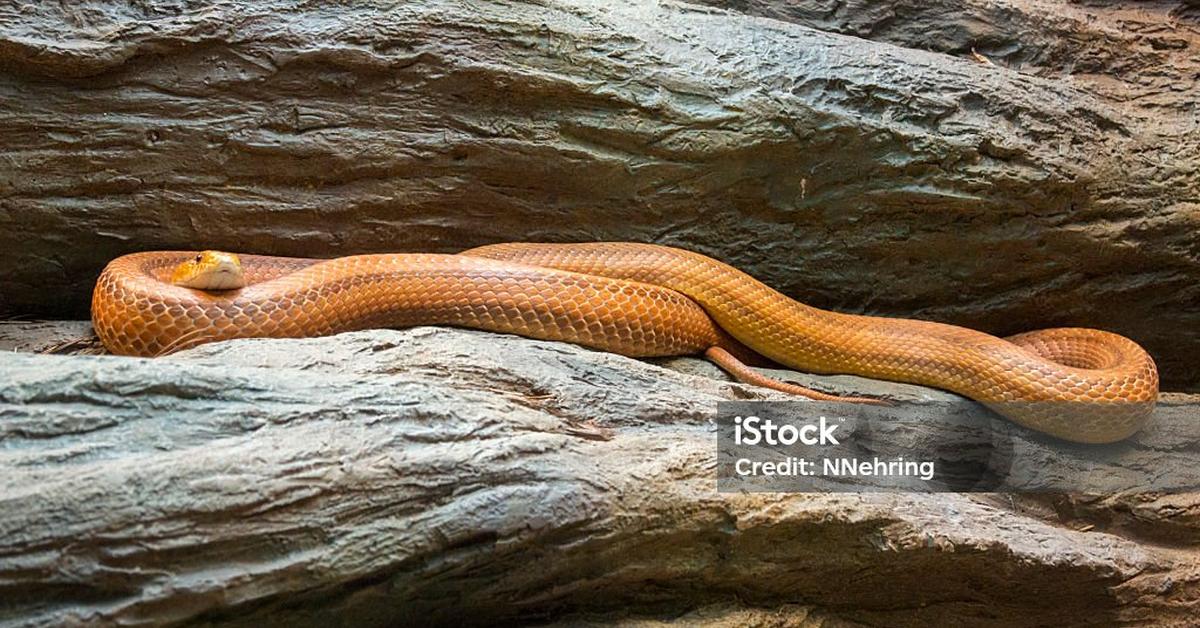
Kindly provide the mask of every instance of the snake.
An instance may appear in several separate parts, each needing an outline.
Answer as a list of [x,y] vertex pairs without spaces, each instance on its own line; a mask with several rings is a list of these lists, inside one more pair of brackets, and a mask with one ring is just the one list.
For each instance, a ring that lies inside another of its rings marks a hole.
[[697,252],[663,245],[622,242],[510,243],[488,245],[453,254],[399,253],[353,255],[329,259],[242,255],[217,251],[159,251],[132,253],[113,259],[100,274],[92,295],[92,324],[105,348],[117,355],[154,357],[213,341],[258,337],[315,337],[365,329],[439,325],[458,326],[576,344],[632,357],[703,354],[742,381],[818,400],[886,404],[882,399],[833,395],[762,375],[747,363],[772,364],[817,374],[846,374],[940,388],[971,398],[1020,425],[1051,436],[1080,443],[1113,443],[1129,437],[1146,425],[1158,398],[1158,373],[1152,357],[1134,341],[1112,332],[1085,328],[1042,329],[1003,338],[964,327],[932,321],[841,313],[803,304],[730,265]]

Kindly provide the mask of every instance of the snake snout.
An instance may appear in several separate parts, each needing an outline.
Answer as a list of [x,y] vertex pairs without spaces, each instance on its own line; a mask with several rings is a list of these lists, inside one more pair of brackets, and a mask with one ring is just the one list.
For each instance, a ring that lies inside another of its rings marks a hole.
[[181,263],[173,272],[171,282],[179,286],[203,290],[227,290],[241,288],[246,285],[243,268],[240,259],[236,254],[217,251],[204,251]]

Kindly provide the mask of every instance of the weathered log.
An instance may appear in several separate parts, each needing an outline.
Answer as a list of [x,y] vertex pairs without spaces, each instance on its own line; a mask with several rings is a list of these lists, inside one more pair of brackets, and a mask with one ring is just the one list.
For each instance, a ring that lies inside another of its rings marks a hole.
[[181,10],[167,3],[28,3],[0,8],[0,127],[6,152],[0,171],[0,300],[16,314],[84,314],[91,282],[107,259],[131,250],[208,247],[309,256],[400,250],[448,251],[499,240],[639,240],[687,246],[733,263],[794,296],[828,308],[939,319],[1003,333],[1059,325],[1088,325],[1124,333],[1145,345],[1158,360],[1167,389],[1200,386],[1200,242],[1194,237],[1200,185],[1200,135],[1195,132],[1197,17],[1184,3],[1088,6],[1040,2],[946,2],[728,3],[779,21],[675,2],[444,2],[322,6],[277,0],[254,3],[214,2]]
[[[771,392],[568,345],[460,330],[420,328],[303,340],[250,340],[210,345],[162,359],[10,354],[0,366],[0,623],[15,625],[209,623],[228,625],[391,625],[558,621],[598,625],[654,619],[681,625],[974,625],[1186,625],[1200,609],[1196,495],[1165,496],[1135,512],[1120,496],[1057,516],[1052,501],[1018,496],[942,494],[732,494],[716,492],[712,410],[719,400],[773,396]],[[906,400],[932,423],[976,405],[947,393],[852,378],[832,378],[834,389]],[[1164,408],[1200,402],[1194,396],[1166,395]],[[707,369],[695,360],[670,360],[675,368]]]

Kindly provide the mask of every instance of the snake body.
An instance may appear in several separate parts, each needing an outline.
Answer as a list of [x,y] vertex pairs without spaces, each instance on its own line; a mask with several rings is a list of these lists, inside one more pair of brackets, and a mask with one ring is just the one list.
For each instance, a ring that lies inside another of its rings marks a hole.
[[635,357],[697,354],[712,346],[730,346],[730,341],[698,304],[675,291],[647,284],[467,256],[427,254],[358,255],[326,260],[240,255],[248,285],[236,291],[206,292],[167,283],[173,268],[193,256],[193,252],[148,252],[123,256],[110,263],[99,277],[92,301],[93,326],[107,349],[121,355],[154,356],[212,341],[250,337],[310,337],[364,329],[429,324],[453,325],[569,342]]
[[1154,361],[1139,345],[1121,336],[1099,330],[1072,328],[1043,330],[1003,339],[966,328],[932,322],[834,313],[801,304],[730,266],[697,253],[664,246],[627,243],[505,244],[482,247],[456,255],[409,254],[363,255],[326,260],[242,256],[248,286],[235,291],[205,292],[168,284],[172,269],[193,252],[136,253],[113,260],[101,275],[92,298],[93,323],[103,343],[114,354],[156,355],[203,342],[241,337],[302,337],[379,327],[448,324],[571,342],[635,357],[701,353],[714,346],[742,352],[741,344],[790,368],[819,373],[846,373],[944,388],[975,399],[1020,424],[1068,440],[1091,443],[1113,442],[1127,437],[1143,426],[1157,401],[1158,379]]

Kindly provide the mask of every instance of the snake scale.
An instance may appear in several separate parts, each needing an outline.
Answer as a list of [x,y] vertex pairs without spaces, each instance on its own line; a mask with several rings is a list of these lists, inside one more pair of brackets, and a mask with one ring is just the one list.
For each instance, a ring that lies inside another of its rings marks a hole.
[[927,321],[844,314],[817,309],[791,299],[733,267],[697,253],[659,245],[627,243],[542,244],[513,243],[486,246],[455,255],[421,254],[358,255],[326,260],[244,255],[237,262],[240,282],[225,290],[201,290],[171,282],[178,269],[200,267],[208,260],[194,252],[139,252],[115,259],[103,270],[92,296],[93,325],[105,346],[115,354],[154,356],[206,342],[243,337],[307,337],[371,328],[447,324],[569,342],[635,357],[705,353],[740,378],[816,398],[837,398],[759,377],[741,362],[759,354],[790,368],[817,373],[843,373],[937,387],[971,397],[1021,425],[1071,441],[1105,444],[1126,438],[1145,424],[1158,398],[1158,375],[1152,358],[1135,342],[1107,331],[1077,328],[1044,329],[1003,339],[966,328]]

